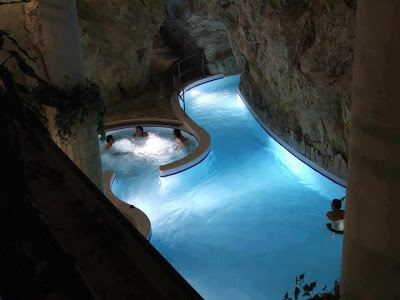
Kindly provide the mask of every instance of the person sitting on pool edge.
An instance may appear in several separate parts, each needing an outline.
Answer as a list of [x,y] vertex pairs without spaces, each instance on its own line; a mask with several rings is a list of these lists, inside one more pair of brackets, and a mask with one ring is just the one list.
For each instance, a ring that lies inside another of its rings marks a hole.
[[189,141],[187,138],[182,135],[180,130],[178,129],[174,129],[173,132],[173,134],[176,139],[179,143],[187,145]]
[[331,205],[332,211],[327,212],[326,216],[330,221],[331,222],[327,224],[328,229],[336,233],[343,233],[344,229],[344,224],[345,212],[346,211],[342,210],[341,211],[342,201],[338,199],[334,199],[333,201],[332,199]]
[[144,132],[144,130],[142,126],[136,126],[135,131],[137,132],[131,136],[132,138],[137,137],[146,137],[148,136],[148,132]]
[[104,150],[109,150],[115,142],[115,140],[112,135],[108,135],[106,138],[107,145],[106,146]]

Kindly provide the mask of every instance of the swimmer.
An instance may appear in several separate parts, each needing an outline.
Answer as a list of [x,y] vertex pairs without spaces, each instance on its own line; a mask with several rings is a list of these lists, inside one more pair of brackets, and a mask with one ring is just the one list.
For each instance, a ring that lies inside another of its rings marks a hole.
[[112,135],[108,135],[106,138],[107,145],[106,146],[104,150],[109,150],[115,142],[115,140]]
[[174,129],[173,132],[173,134],[177,141],[182,144],[187,145],[189,141],[186,137],[182,136],[181,131],[178,129]]
[[139,137],[146,137],[148,136],[148,132],[144,132],[144,130],[142,126],[136,126],[135,131],[137,132],[131,136],[132,138]]
[[326,215],[329,220],[330,220],[330,225],[329,223],[327,224],[328,228],[335,232],[339,233],[343,233],[344,229],[344,224],[345,212],[346,211],[342,210],[341,211],[342,201],[338,199],[334,199],[333,201],[332,199],[331,205],[332,211],[327,212]]

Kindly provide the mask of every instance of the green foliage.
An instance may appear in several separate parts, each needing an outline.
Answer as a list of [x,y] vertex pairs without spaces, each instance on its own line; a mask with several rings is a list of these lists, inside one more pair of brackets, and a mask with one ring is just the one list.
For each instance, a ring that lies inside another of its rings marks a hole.
[[335,280],[333,289],[327,292],[327,285],[323,288],[321,293],[315,293],[314,291],[317,285],[316,281],[309,283],[305,283],[305,272],[297,277],[295,283],[296,284],[293,296],[295,297],[293,298],[290,297],[288,291],[284,296],[283,300],[298,300],[301,295],[302,299],[315,300],[319,299],[324,300],[336,300],[340,299],[340,280]]
[[100,89],[98,85],[91,81],[87,80],[85,85],[79,85],[67,91],[62,90],[53,85],[45,84],[40,84],[32,89],[30,97],[31,102],[43,104],[57,108],[57,113],[55,117],[55,122],[57,129],[57,134],[63,143],[68,143],[70,139],[75,137],[72,131],[73,126],[78,122],[82,123],[90,113],[95,113],[97,118],[97,129],[100,134],[104,131],[104,121],[105,111],[103,98],[101,96]]
[[[26,59],[36,64],[36,60],[29,55],[8,32],[0,29],[0,50],[6,52],[8,56],[5,61],[0,64],[0,80],[2,84],[0,87],[0,96],[7,96],[7,99],[11,100],[7,105],[13,117],[20,119],[22,114],[27,115],[26,112],[32,113],[37,120],[41,120],[42,124],[46,123],[41,113],[41,103],[58,108],[55,118],[55,122],[57,129],[57,134],[63,143],[68,143],[73,136],[72,127],[78,122],[82,123],[90,113],[95,113],[97,117],[97,126],[98,132],[103,134],[104,130],[104,119],[105,113],[104,102],[101,95],[99,86],[87,79],[85,85],[76,86],[68,91],[64,91],[48,83],[37,75],[32,67],[26,63]],[[10,60],[15,60],[20,70],[26,75],[37,80],[38,85],[30,91],[22,85],[15,82],[13,75],[5,65]],[[5,41],[6,39],[18,49],[18,51],[9,50],[4,48]]]

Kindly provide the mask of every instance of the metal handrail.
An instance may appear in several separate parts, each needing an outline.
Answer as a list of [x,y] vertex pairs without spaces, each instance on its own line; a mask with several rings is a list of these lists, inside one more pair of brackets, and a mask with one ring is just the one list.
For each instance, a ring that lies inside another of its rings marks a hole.
[[[174,65],[173,65],[171,69],[171,73],[173,78],[173,85],[174,91],[178,96],[180,100],[182,100],[184,113],[186,116],[185,92],[183,88],[182,90],[182,87],[185,82],[182,82],[182,77],[190,72],[195,70],[201,68],[202,74],[203,77],[205,74],[205,67],[206,63],[204,53],[198,53],[186,57],[179,61]],[[201,54],[201,65],[199,65],[192,67],[188,69],[183,69],[184,66],[181,64],[188,60],[194,57],[199,57]]]

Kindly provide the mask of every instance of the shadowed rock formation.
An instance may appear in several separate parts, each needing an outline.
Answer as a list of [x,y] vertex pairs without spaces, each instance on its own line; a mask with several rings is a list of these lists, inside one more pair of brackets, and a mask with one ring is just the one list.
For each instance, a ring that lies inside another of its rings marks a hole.
[[[150,60],[154,36],[157,32],[164,18],[164,0],[142,0],[125,1],[119,0],[115,1],[107,0],[101,2],[93,0],[79,0],[77,5],[85,70],[88,78],[100,85],[105,102],[107,106],[115,104],[124,99],[126,94],[136,94],[145,88],[150,78]],[[5,17],[0,20],[1,29],[7,29],[18,42],[33,55],[38,57],[38,65],[36,69],[40,76],[46,79],[46,70],[42,57],[44,52],[43,39],[39,6],[39,1],[33,0],[28,3],[2,8],[1,15]],[[27,83],[25,78],[20,78],[21,83]]]
[[286,142],[298,151],[327,170],[342,178],[346,179],[349,136],[350,107],[352,76],[353,46],[355,31],[355,1],[304,1],[284,0],[265,1],[203,0],[204,6],[208,7],[213,16],[224,23],[228,31],[233,51],[242,73],[240,89],[254,110],[269,127]]
[[107,105],[118,103],[128,94],[134,94],[140,91],[147,85],[150,75],[150,60],[154,36],[157,32],[164,18],[164,0],[150,0],[118,1],[105,0],[100,2],[93,0],[81,0],[77,2],[79,19],[82,36],[82,44],[85,68],[88,78],[100,85]]
[[226,75],[230,75],[239,73],[229,40],[225,26],[222,22],[212,18],[207,7],[200,1],[166,0],[166,13],[164,25],[168,44],[177,51],[181,58],[194,54],[204,52],[208,64],[207,68],[211,74],[223,73]]

